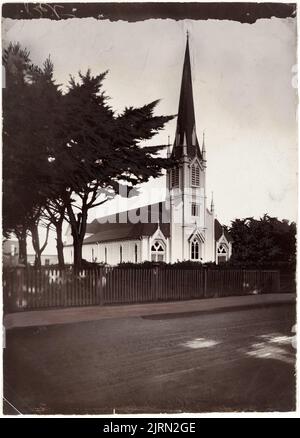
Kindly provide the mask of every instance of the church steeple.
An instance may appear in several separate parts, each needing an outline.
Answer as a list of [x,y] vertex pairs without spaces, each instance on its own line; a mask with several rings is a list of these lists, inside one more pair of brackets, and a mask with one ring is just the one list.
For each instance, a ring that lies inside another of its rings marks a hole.
[[187,33],[187,39],[186,46],[183,69],[181,85],[179,105],[177,120],[177,125],[173,153],[177,158],[182,157],[185,153],[192,158],[197,155],[201,159],[201,153],[196,133],[196,129],[194,105],[193,94],[191,70],[189,43],[189,37]]
[[189,38],[187,37],[181,84],[176,131],[172,155],[176,160],[174,167],[167,170],[167,186],[170,209],[170,239],[171,261],[182,260],[205,260],[213,250],[213,243],[207,243],[207,237],[213,228],[212,223],[214,215],[206,207],[207,203],[206,196],[206,173],[205,142],[203,136],[203,145],[199,144],[196,131],[196,122],[194,105],[189,44]]

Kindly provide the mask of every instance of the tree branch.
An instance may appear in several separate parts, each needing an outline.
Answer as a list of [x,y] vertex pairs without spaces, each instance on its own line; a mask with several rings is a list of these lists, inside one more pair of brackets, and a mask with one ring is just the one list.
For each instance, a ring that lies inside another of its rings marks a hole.
[[42,253],[46,247],[48,243],[49,234],[50,224],[50,222],[47,226],[46,237],[45,236],[45,241],[41,248],[40,249],[40,254],[42,254]]

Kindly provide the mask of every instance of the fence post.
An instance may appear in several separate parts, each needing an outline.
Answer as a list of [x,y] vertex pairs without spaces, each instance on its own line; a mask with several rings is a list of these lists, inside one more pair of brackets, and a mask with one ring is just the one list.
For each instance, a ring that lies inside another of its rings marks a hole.
[[276,285],[275,292],[278,293],[280,292],[280,271],[276,271],[276,277],[275,277],[277,281],[276,280]]
[[155,295],[155,301],[159,300],[158,299],[158,271],[159,267],[157,266],[155,266],[154,269],[154,284],[155,292],[154,297]]
[[101,267],[97,273],[97,283],[98,301],[98,305],[102,306],[104,303],[104,290],[106,287],[107,280],[106,271],[107,268],[105,267]]
[[24,290],[25,284],[24,280],[25,276],[25,269],[27,268],[18,268],[17,271],[17,280],[18,278],[17,287],[17,307],[24,311],[24,306],[25,302],[24,297]]
[[204,267],[203,272],[204,270],[204,298],[206,298],[207,292],[207,267]]
[[3,284],[2,283],[3,289],[3,309],[4,313],[8,313],[13,310],[13,301],[14,297],[13,290],[13,276],[12,276],[10,271],[3,269],[3,276],[2,280]]

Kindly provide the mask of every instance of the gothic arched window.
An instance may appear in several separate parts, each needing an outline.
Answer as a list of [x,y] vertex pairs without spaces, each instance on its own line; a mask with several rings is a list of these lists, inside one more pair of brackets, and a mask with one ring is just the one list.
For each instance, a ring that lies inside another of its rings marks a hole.
[[217,249],[217,262],[220,263],[226,262],[228,258],[228,249],[226,244],[224,243],[220,243]]
[[165,261],[165,247],[163,243],[160,241],[158,240],[154,242],[151,247],[151,261]]
[[200,243],[198,239],[196,238],[194,238],[191,243],[191,260],[200,260],[201,258],[200,249],[201,251],[200,244]]
[[191,185],[199,187],[200,185],[200,169],[198,164],[196,163],[192,165],[191,170]]

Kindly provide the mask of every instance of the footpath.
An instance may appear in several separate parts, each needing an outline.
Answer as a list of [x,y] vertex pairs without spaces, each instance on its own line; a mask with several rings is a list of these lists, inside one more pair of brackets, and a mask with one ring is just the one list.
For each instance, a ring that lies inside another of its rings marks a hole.
[[118,318],[167,316],[173,317],[186,315],[189,316],[205,313],[212,313],[233,310],[240,310],[244,309],[296,303],[296,294],[272,294],[215,298],[185,301],[116,305],[64,308],[45,310],[24,311],[16,313],[6,314],[3,322],[6,329],[26,327],[44,326],[110,319]]

